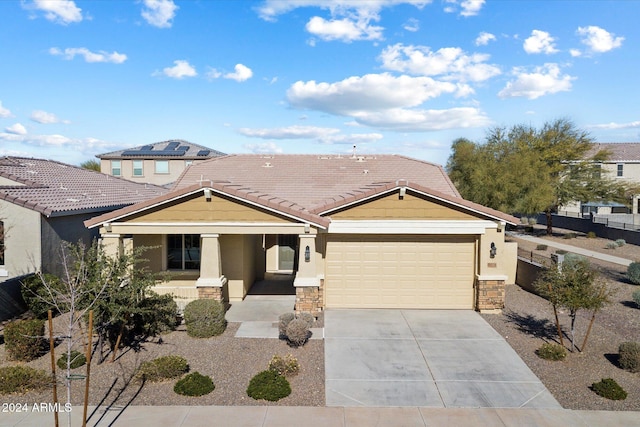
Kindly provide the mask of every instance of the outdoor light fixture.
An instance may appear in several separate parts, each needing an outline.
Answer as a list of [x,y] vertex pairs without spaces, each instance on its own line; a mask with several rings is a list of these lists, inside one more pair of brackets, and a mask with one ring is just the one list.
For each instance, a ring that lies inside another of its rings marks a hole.
[[495,258],[497,251],[496,245],[493,241],[490,246],[490,258]]
[[304,254],[305,258],[305,262],[310,262],[310,247],[308,246],[306,246]]
[[206,200],[209,201],[211,200],[212,194],[211,189],[207,188],[205,188],[204,191],[204,195]]

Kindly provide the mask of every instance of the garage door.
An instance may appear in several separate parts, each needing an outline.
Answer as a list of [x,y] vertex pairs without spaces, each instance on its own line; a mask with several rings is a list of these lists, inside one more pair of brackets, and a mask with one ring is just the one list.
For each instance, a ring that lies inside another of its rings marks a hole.
[[468,237],[402,236],[375,237],[346,235],[329,235],[327,240],[325,282],[325,302],[327,308],[411,308],[434,309],[473,309],[473,293],[475,254],[475,241]]

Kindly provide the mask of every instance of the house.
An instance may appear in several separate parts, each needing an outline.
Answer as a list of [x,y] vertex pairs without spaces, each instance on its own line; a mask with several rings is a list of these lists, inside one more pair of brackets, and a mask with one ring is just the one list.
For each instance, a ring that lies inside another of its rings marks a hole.
[[146,254],[151,270],[172,272],[172,280],[155,291],[174,294],[179,299],[214,298],[231,302],[243,300],[254,282],[269,272],[293,274],[296,295],[296,310],[317,313],[326,308],[423,308],[498,310],[504,306],[504,285],[515,281],[516,243],[505,243],[505,224],[517,224],[517,218],[463,199],[441,167],[432,163],[396,155],[354,156],[308,155],[229,155],[194,164],[181,175],[170,193],[96,217],[85,222],[89,229],[99,229],[105,248],[113,254],[126,247],[147,246],[156,247]]
[[97,230],[87,230],[83,223],[87,219],[118,208],[167,193],[167,189],[157,186],[137,183],[50,160],[16,157],[1,157],[0,162],[0,281],[0,321],[22,311],[19,279],[38,271],[59,275],[63,273],[59,256],[62,241],[75,242],[82,240],[87,243],[98,236]]
[[222,156],[224,153],[183,140],[173,139],[152,144],[101,154],[96,156],[100,161],[101,172],[114,176],[125,178],[137,182],[159,185],[167,185],[172,183],[178,178],[185,168],[192,164],[214,157]]

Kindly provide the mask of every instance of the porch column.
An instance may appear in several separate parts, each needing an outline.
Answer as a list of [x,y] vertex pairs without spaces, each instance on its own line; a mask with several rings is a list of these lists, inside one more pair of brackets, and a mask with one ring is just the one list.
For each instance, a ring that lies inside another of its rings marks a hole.
[[294,286],[296,290],[296,295],[295,312],[307,312],[316,316],[323,310],[323,300],[321,282],[317,275],[316,256],[316,234],[303,234],[299,236],[299,251],[298,267],[294,281]]
[[101,236],[101,242],[105,255],[115,258],[121,256],[123,253],[124,249],[122,236],[119,234],[110,233],[106,233]]
[[200,277],[196,280],[196,287],[198,290],[198,297],[205,299],[215,299],[219,301],[223,301],[223,287],[227,282],[226,277],[222,274],[220,245],[218,234],[201,234],[201,241]]

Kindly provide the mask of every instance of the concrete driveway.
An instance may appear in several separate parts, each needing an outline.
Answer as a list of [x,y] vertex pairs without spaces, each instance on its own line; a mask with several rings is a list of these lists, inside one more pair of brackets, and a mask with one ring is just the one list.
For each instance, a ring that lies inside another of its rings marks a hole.
[[395,407],[399,406],[512,408],[517,407],[540,408],[562,408],[551,394],[500,335],[475,312],[460,310],[326,310],[325,315],[325,348],[326,406],[370,406]]

